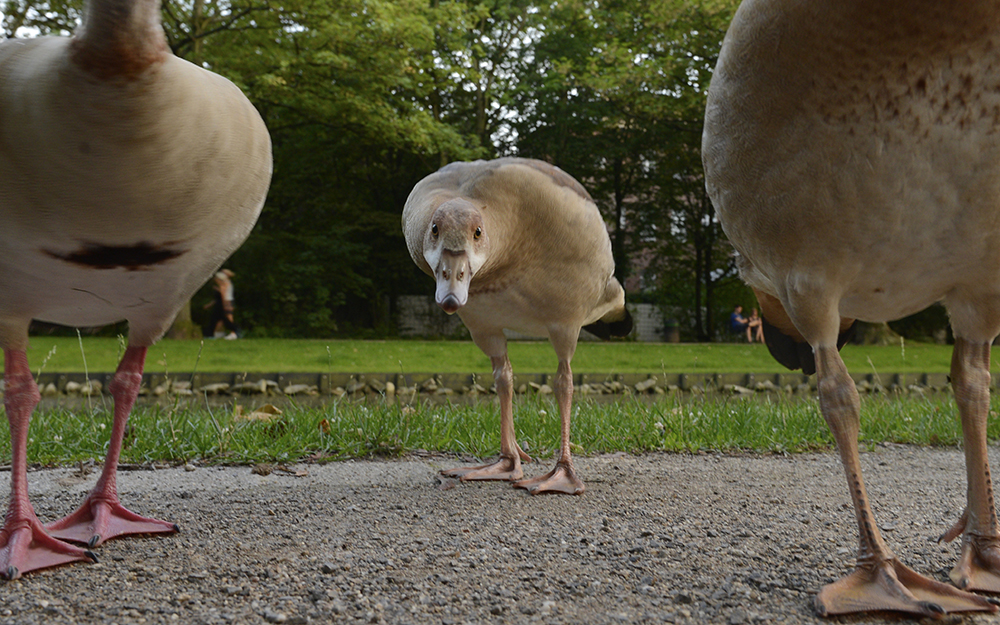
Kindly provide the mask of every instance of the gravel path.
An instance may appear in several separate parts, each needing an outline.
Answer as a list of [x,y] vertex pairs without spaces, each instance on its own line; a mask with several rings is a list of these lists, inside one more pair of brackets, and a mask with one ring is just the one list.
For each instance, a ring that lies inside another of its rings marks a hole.
[[[15,582],[1,584],[0,623],[5,624],[438,623],[830,623],[814,616],[811,598],[821,585],[851,570],[856,546],[854,520],[837,456],[827,453],[779,457],[650,454],[578,458],[578,468],[589,489],[583,497],[530,496],[503,483],[441,483],[435,472],[455,464],[454,459],[433,457],[381,462],[358,461],[293,467],[307,476],[280,471],[260,476],[248,467],[121,471],[119,481],[123,501],[135,510],[180,523],[179,535],[114,540],[99,548],[100,564],[80,564],[31,574]],[[899,556],[920,572],[944,579],[957,553],[957,544],[939,545],[933,539],[956,519],[964,506],[964,468],[960,451],[887,446],[862,455],[870,493],[887,538]],[[38,516],[48,520],[72,510],[96,478],[63,469],[32,472],[29,477]],[[907,623],[893,614],[835,619],[831,622]],[[1000,616],[974,615],[951,622],[1000,623]],[[531,463],[526,473],[539,474],[544,466]],[[991,450],[994,466],[1000,462],[1000,450]]]

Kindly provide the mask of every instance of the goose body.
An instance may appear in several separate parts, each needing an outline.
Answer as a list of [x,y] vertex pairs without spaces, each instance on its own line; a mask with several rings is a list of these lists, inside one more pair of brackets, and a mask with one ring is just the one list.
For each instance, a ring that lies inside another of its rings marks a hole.
[[[138,390],[146,349],[166,332],[180,308],[247,237],[263,205],[271,175],[270,138],[258,113],[236,86],[221,77],[173,56],[167,48],[156,0],[88,0],[82,25],[72,38],[54,37],[0,42],[0,286],[0,344],[5,354],[6,408],[15,442],[10,513],[0,536],[0,571],[12,578],[32,569],[93,556],[52,538],[48,534],[94,546],[116,535],[176,530],[173,524],[139,517],[119,506],[115,486],[115,468],[125,424]],[[128,320],[128,347],[110,388],[115,400],[115,422],[104,474],[79,511],[41,531],[30,507],[20,465],[25,460],[19,442],[38,396],[26,365],[27,329],[32,319],[73,326],[95,326]]]
[[[71,326],[98,326],[129,319],[131,336],[147,344],[160,337],[181,306],[248,235],[261,208],[270,177],[269,138],[255,109],[231,82],[170,55],[148,71],[128,79],[101,81],[73,62],[71,38],[9,40],[0,45],[0,177],[5,193],[0,205],[0,318],[35,319]],[[19,345],[25,338],[11,337],[4,345]]]
[[742,277],[758,292],[771,351],[783,364],[819,374],[820,406],[839,447],[859,522],[860,546],[857,572],[822,589],[815,602],[821,614],[890,609],[931,616],[950,611],[997,609],[976,596],[924,578],[898,562],[880,535],[864,488],[858,456],[858,395],[837,350],[853,320],[886,321],[912,314],[939,300],[947,306],[956,338],[952,377],[965,433],[969,488],[967,513],[945,537],[963,536],[962,557],[951,578],[960,588],[1000,591],[1000,541],[985,450],[989,386],[989,345],[1000,332],[1000,140],[1000,4],[976,0],[943,4],[923,0],[913,3],[842,1],[747,0],[740,6],[724,42],[708,98],[703,147],[707,185],[726,234],[739,252]]
[[[501,404],[501,459],[494,464],[445,472],[466,479],[510,479],[531,492],[583,492],[584,487],[573,471],[569,447],[569,413],[573,389],[570,363],[582,327],[604,337],[628,335],[632,320],[625,306],[624,291],[616,279],[610,241],[603,219],[586,190],[568,174],[547,163],[531,159],[505,158],[497,160],[450,164],[416,184],[403,209],[402,225],[411,257],[420,268],[436,280],[436,301],[446,312],[458,314],[479,347],[491,358]],[[503,329],[549,337],[560,361],[556,387],[563,426],[562,455],[554,472],[540,478],[519,481],[523,473],[519,462],[527,457],[514,440],[512,414],[512,377]]]

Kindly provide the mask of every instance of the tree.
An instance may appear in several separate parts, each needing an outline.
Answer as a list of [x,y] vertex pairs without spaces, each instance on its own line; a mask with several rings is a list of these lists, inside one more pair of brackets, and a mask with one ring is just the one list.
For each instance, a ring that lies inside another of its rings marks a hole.
[[27,0],[3,0],[0,4],[0,13],[3,17],[2,24],[5,37],[28,36],[36,32],[41,35],[69,35],[79,22],[84,0],[49,0],[45,1]]
[[[530,36],[534,3],[527,0],[462,0],[447,2],[432,0],[434,9],[435,49],[425,72],[432,79],[434,87],[429,104],[436,119],[459,129],[467,136],[475,137],[486,155],[493,156],[504,149],[502,143],[511,139],[497,135],[507,129],[504,102],[517,82],[519,57],[526,51]],[[442,154],[441,164],[446,164],[448,155]]]
[[[733,280],[734,268],[722,233],[704,189],[700,152],[700,138],[707,86],[721,40],[736,3],[719,1],[708,6],[677,2],[626,0],[606,2],[578,0],[550,4],[537,19],[539,36],[526,60],[514,101],[518,152],[551,160],[584,181],[611,226],[618,279],[625,281],[633,271],[640,274],[628,286],[642,288],[648,296],[683,313],[690,310],[692,330],[701,341],[714,335],[715,286],[721,281]],[[679,284],[687,297],[682,302],[675,296]]]
[[669,99],[673,109],[672,126],[653,175],[660,196],[656,209],[643,215],[643,228],[650,236],[655,252],[649,266],[658,276],[658,299],[668,310],[674,310],[698,340],[710,340],[719,334],[714,320],[725,319],[735,303],[747,303],[752,300],[751,292],[740,281],[736,270],[732,248],[725,237],[706,192],[700,146],[707,89],[724,33],[735,7],[724,5],[712,13],[701,7],[689,7],[674,17],[669,53],[673,61]]

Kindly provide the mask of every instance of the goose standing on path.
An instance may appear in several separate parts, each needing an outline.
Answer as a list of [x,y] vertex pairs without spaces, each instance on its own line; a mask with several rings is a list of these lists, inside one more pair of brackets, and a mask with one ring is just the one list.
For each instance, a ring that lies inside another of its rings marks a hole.
[[967,508],[943,539],[962,537],[961,557],[949,577],[961,589],[1000,592],[1000,536],[987,457],[986,425],[989,408],[990,346],[1000,329],[1000,2],[982,0],[893,2],[888,0],[746,0],[740,7],[726,37],[709,92],[703,146],[708,188],[725,231],[740,255],[742,277],[759,293],[769,349],[785,365],[817,373],[821,411],[837,441],[861,535],[856,571],[819,591],[815,605],[822,615],[887,609],[934,617],[946,612],[998,609],[983,598],[922,576],[901,563],[882,539],[862,477],[858,446],[860,398],[837,348],[854,319],[878,322],[902,318],[941,300],[947,306],[955,338],[951,377],[962,424],[967,468]]
[[[588,193],[575,179],[556,167],[542,161],[504,157],[496,160],[452,163],[417,183],[403,209],[402,227],[413,262],[436,281],[435,301],[449,314],[458,313],[474,341],[491,360],[501,411],[501,458],[489,465],[452,469],[441,473],[464,480],[508,480],[534,494],[549,492],[581,494],[585,487],[574,471],[570,449],[570,424],[573,384],[571,365],[582,327],[603,338],[627,336],[633,321],[625,306],[624,291],[615,277],[611,245],[604,221]],[[561,450],[556,467],[546,475],[524,480],[521,462],[529,459],[516,442],[513,423],[513,380],[504,329],[549,337],[558,358],[558,370],[554,387],[561,418]]]
[[[94,557],[91,552],[58,539],[85,542],[90,548],[122,534],[177,531],[175,524],[141,517],[121,507],[116,490],[116,469],[126,422],[139,390],[147,348],[166,331],[179,309],[250,233],[264,201],[271,175],[270,137],[258,113],[237,87],[219,76],[172,56],[160,24],[159,0],[87,0],[82,25],[72,38],[51,37],[0,42],[0,345],[4,352],[5,407],[12,438],[11,498],[0,538],[0,573],[11,579],[27,571]],[[27,498],[26,451],[29,421],[40,395],[27,363],[28,326],[32,319],[74,326],[95,326],[128,320],[128,346],[109,387],[115,401],[112,434],[103,473],[81,507],[68,517],[43,528]]]

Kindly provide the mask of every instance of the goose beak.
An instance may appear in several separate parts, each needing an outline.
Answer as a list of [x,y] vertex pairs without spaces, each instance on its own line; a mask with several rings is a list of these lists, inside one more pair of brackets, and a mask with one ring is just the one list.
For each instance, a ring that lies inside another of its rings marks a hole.
[[441,263],[436,276],[437,286],[435,296],[436,303],[448,314],[453,314],[467,303],[471,278],[471,273],[467,257],[464,253],[460,254],[453,254],[446,252],[441,256]]
[[454,314],[462,305],[456,296],[449,292],[442,301],[438,302],[441,308],[448,314]]

